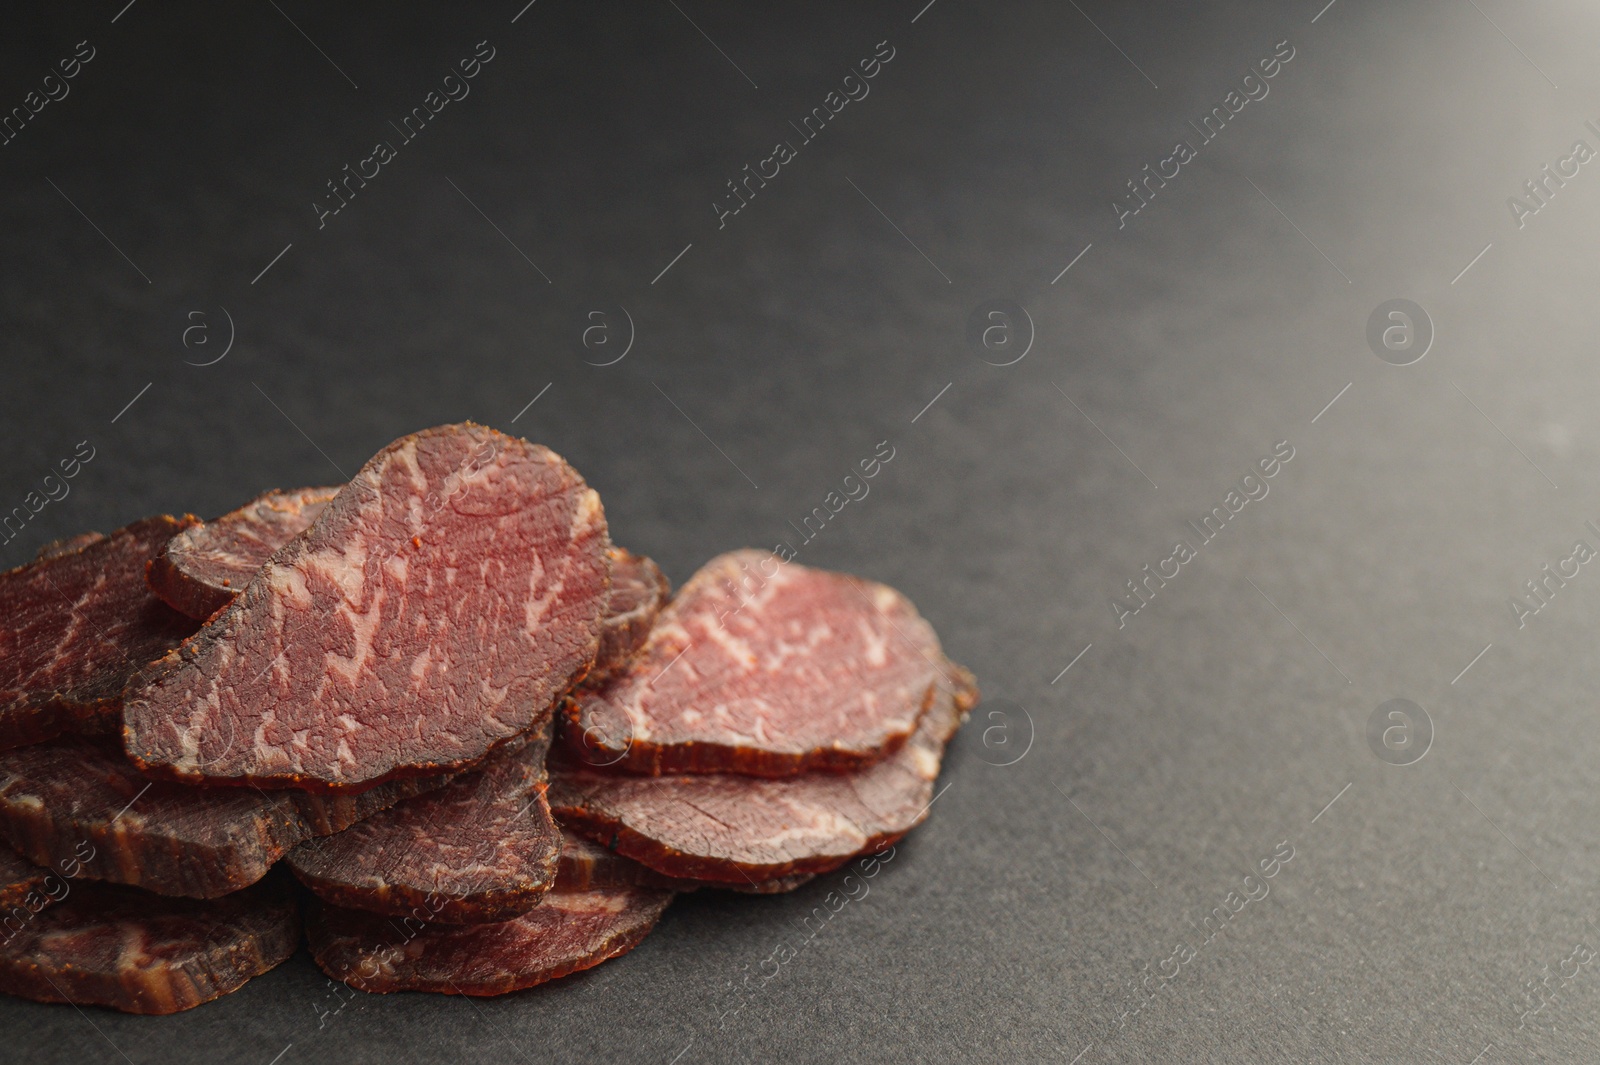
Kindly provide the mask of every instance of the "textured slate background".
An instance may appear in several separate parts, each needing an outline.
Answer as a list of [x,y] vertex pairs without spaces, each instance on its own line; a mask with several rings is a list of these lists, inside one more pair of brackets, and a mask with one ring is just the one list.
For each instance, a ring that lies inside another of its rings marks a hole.
[[[169,1019],[3,1001],[1,1059],[24,1061],[422,1062],[427,1061],[1594,1061],[1600,973],[1562,961],[1596,945],[1599,576],[1586,566],[1520,629],[1509,599],[1600,521],[1594,308],[1600,179],[1585,166],[1519,229],[1506,201],[1600,122],[1600,13],[1581,3],[1461,3],[977,4],[962,0],[773,7],[706,3],[423,5],[169,4],[115,0],[9,17],[0,41],[0,108],[16,107],[82,39],[96,58],[0,152],[5,387],[0,392],[0,508],[14,507],[83,439],[94,461],[0,553],[13,566],[48,539],[165,510],[217,514],[265,487],[335,481],[402,432],[466,417],[525,434],[563,452],[602,492],[617,541],[655,556],[679,582],[717,551],[780,539],[883,440],[896,457],[802,552],[800,560],[872,575],[910,593],[990,699],[954,744],[931,820],[812,938],[800,921],[846,885],[838,873],[786,898],[686,897],[633,955],[557,985],[495,1000],[360,995],[343,1007],[304,955],[220,1002]],[[1109,602],[1281,440],[1295,458],[1124,628]],[[1295,58],[1120,230],[1113,198],[1285,39]],[[485,39],[495,59],[321,230],[313,201]],[[885,39],[895,58],[723,229],[713,202]],[[1424,359],[1400,368],[1374,356],[1367,317],[1392,297],[1419,302],[1437,333]],[[1367,742],[1368,717],[1392,697],[1420,704],[1435,734],[1420,762],[1386,765]],[[1294,857],[1211,941],[1199,926],[1281,842]],[[1009,349],[969,344],[968,315],[995,298],[1025,307],[1034,337],[1018,318]],[[1183,946],[1195,955],[1166,981],[1160,964]]]

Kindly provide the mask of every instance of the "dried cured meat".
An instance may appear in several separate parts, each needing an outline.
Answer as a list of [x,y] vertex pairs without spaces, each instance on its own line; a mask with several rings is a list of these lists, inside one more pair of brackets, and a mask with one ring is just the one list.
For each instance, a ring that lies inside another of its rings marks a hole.
[[159,600],[145,584],[145,564],[171,537],[197,521],[194,517],[157,516],[133,523],[107,536],[89,533],[45,546],[34,561],[0,575],[0,616],[6,619],[0,640],[0,749],[25,745],[66,733],[108,733],[116,730],[124,685],[131,674],[172,650],[197,629],[196,623]]
[[173,537],[149,563],[146,578],[152,590],[171,607],[203,622],[234,599],[275,550],[310,526],[339,489],[326,487],[267,492],[239,508],[214,520],[192,526]]
[[546,449],[469,423],[435,428],[400,439],[379,452],[336,497],[308,531],[280,548],[240,595],[190,640],[131,684],[124,707],[126,750],[141,767],[156,775],[187,781],[330,790],[467,767],[528,728],[593,664],[608,587],[607,528],[598,496],[563,459]]

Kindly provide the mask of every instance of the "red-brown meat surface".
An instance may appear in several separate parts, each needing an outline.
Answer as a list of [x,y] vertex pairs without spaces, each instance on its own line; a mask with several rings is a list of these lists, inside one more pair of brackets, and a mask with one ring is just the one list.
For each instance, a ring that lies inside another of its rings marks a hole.
[[656,887],[688,890],[694,887],[693,883],[663,875],[575,832],[562,832],[555,889],[565,891],[582,891],[622,887]]
[[534,908],[554,882],[561,837],[545,799],[545,758],[551,738],[548,716],[538,736],[521,747],[502,746],[477,770],[460,775],[443,788],[396,805],[337,834],[302,844],[287,859],[295,875],[323,899],[336,905],[398,915],[430,914],[432,920],[453,923],[477,923],[507,920]]
[[45,543],[37,552],[33,561],[39,562],[80,550],[107,538],[105,534],[95,531],[91,531]]
[[[4,922],[15,908],[27,906],[31,896],[42,903],[34,909],[40,908],[49,901],[50,896],[42,890],[54,875],[51,871],[28,860],[11,848],[0,845],[0,940],[12,930]],[[61,877],[54,877],[58,882]]]
[[540,984],[598,964],[633,949],[652,928],[674,895],[671,891],[637,887],[612,887],[585,891],[551,891],[535,909],[510,921],[473,925],[421,924],[320,904],[314,907],[307,921],[307,937],[313,958],[328,976],[372,993],[411,990],[480,996],[498,995]]
[[299,943],[300,923],[291,884],[277,878],[217,900],[201,901],[166,898],[127,887],[99,884],[74,884],[68,899],[39,913],[8,941],[0,942],[0,992],[40,1001],[102,1006],[139,1014],[168,1014],[190,1008],[234,990],[289,958]]
[[889,587],[849,576],[782,562],[767,552],[744,550],[717,557],[695,574],[659,615],[643,647],[624,670],[595,689],[580,692],[565,720],[565,744],[586,763],[643,773],[728,772],[777,777],[813,769],[854,770],[876,763],[907,741],[927,707],[942,655],[936,635],[907,599]]
[[164,605],[147,587],[144,578],[146,563],[169,539],[198,519],[158,516],[136,522],[107,536],[87,534],[45,546],[35,561],[0,575],[0,737],[0,749],[25,745],[69,732],[106,733],[116,730],[123,686],[131,674],[172,650],[197,629],[196,622]]
[[96,741],[60,739],[0,754],[0,837],[39,865],[73,870],[74,875],[135,885],[160,894],[209,898],[236,891],[260,880],[292,847],[314,836],[343,830],[360,819],[443,781],[436,778],[408,778],[387,782],[360,793],[328,796],[286,791],[263,792],[250,788],[206,788],[150,779],[139,772],[115,746]]
[[234,599],[280,546],[307,529],[339,490],[331,487],[266,492],[244,506],[211,521],[188,528],[171,539],[149,564],[146,578],[152,590],[171,607],[203,622]]
[[831,871],[857,854],[895,842],[926,816],[945,746],[976,699],[976,686],[967,671],[947,666],[934,703],[909,742],[884,761],[855,773],[814,772],[786,779],[765,779],[732,774],[682,774],[651,777],[551,765],[550,804],[560,822],[666,875],[735,885]]
[[431,429],[399,439],[370,460],[306,533],[281,547],[238,598],[208,622],[198,635],[135,680],[124,707],[126,750],[147,772],[175,779],[328,790],[361,786],[394,777],[470,767],[497,745],[526,731],[591,665],[598,648],[600,620],[609,591],[606,524],[598,496],[569,465],[547,449],[469,423]]

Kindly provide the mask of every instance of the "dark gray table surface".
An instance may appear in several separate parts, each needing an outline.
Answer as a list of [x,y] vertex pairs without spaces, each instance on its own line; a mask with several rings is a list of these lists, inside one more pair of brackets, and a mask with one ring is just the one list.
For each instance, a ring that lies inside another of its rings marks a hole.
[[[5,370],[0,397],[0,514],[22,505],[84,440],[95,457],[0,550],[13,566],[49,539],[162,511],[218,514],[265,487],[336,482],[401,433],[467,417],[552,445],[601,491],[616,541],[657,558],[676,582],[725,548],[793,541],[803,562],[861,573],[904,589],[981,681],[987,701],[952,745],[931,817],[869,882],[830,875],[787,897],[685,896],[632,955],[551,986],[487,1001],[418,995],[338,997],[304,954],[219,1002],[170,1018],[0,1001],[0,1059],[22,1062],[913,1061],[1594,1061],[1600,1054],[1599,810],[1600,567],[1571,560],[1577,540],[1600,550],[1600,363],[1595,356],[1600,171],[1600,11],[1581,3],[1158,3],[753,5],[672,2],[322,7],[292,0],[231,6],[111,0],[9,15],[0,43],[0,108],[24,107],[0,153]],[[794,529],[881,445],[895,457],[803,546]],[[1411,348],[1369,345],[1368,317],[1390,299],[1413,300]],[[379,140],[394,153],[335,215],[328,182],[368,164]],[[729,182],[765,167],[780,141],[793,153],[735,215]],[[460,94],[410,136],[395,127],[445,87]],[[1292,456],[1242,498],[1228,495],[1275,448]],[[1231,502],[1238,511],[1209,542],[1186,523]],[[1173,570],[1135,615],[1126,582]],[[1129,180],[1172,168],[1119,220]],[[1008,300],[987,347],[968,321]],[[493,51],[471,81],[445,81],[461,59]],[[1228,122],[1207,140],[1200,122],[1216,106]],[[69,82],[45,76],[93,49]]]

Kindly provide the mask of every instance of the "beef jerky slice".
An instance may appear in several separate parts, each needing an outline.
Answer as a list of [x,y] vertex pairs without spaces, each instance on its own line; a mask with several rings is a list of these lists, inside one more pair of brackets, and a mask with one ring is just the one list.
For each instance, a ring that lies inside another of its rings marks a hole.
[[239,597],[182,646],[131,683],[124,709],[126,749],[135,762],[154,775],[183,780],[327,790],[365,786],[388,778],[461,769],[482,759],[494,746],[526,731],[593,664],[609,582],[607,526],[598,496],[563,459],[544,448],[470,423],[430,429],[398,440],[371,459],[306,532],[278,549]]
[[307,923],[307,936],[313,959],[328,976],[372,993],[411,990],[480,996],[498,995],[543,983],[598,964],[633,949],[651,929],[673,897],[672,891],[628,886],[579,891],[551,891],[538,907],[517,918],[497,923],[466,925],[396,923],[392,918],[319,904],[312,910]]
[[198,627],[193,620],[171,610],[150,592],[144,581],[145,564],[168,539],[198,519],[160,516],[139,521],[108,536],[89,534],[46,546],[35,561],[0,575],[0,705],[0,748],[21,746],[68,732],[106,733],[115,731],[123,686],[131,674],[175,648]]
[[292,884],[277,878],[225,897],[204,902],[166,898],[127,887],[101,884],[75,884],[68,899],[38,914],[10,940],[0,944],[0,992],[40,1001],[102,1006],[138,1014],[168,1014],[188,1009],[234,990],[289,958],[299,944],[300,924]]
[[582,691],[565,720],[565,744],[589,764],[645,773],[732,772],[761,776],[786,776],[812,769],[853,770],[876,763],[907,740],[929,703],[941,653],[934,631],[905,597],[884,585],[781,561],[766,552],[743,550],[720,556],[698,571],[661,612],[641,651],[620,674],[592,691]]
[[354,795],[323,796],[291,791],[262,792],[252,788],[204,788],[150,779],[138,772],[117,747],[90,740],[60,739],[0,754],[0,837],[37,864],[73,871],[73,875],[135,885],[160,894],[209,898],[233,892],[256,882],[292,847],[314,836],[338,831],[402,799],[443,783],[438,777],[395,780]]
[[792,891],[813,879],[814,874],[802,874],[770,880],[735,884],[700,881],[666,876],[619,854],[575,832],[562,832],[558,872],[553,891],[570,891],[627,886],[668,888],[682,893],[704,887],[722,888],[749,894],[777,894]]
[[736,885],[831,871],[857,854],[895,842],[926,816],[945,745],[977,697],[970,674],[952,666],[936,687],[936,700],[909,741],[883,762],[855,773],[814,772],[786,779],[764,779],[732,774],[686,774],[651,777],[552,766],[549,800],[560,822],[666,875]]
[[[234,599],[275,550],[307,529],[339,490],[335,486],[266,492],[237,510],[212,521],[196,525],[175,536],[150,563],[146,577],[153,591],[172,607],[203,621]],[[599,651],[586,680],[591,684],[621,668],[641,647],[654,620],[670,594],[670,583],[653,560],[614,546],[608,550],[612,577],[611,591],[602,620]]]
[[234,599],[277,548],[307,529],[339,489],[325,487],[266,492],[237,510],[180,532],[150,561],[146,574],[149,587],[172,608],[203,621]]
[[647,557],[636,555],[622,548],[614,547],[609,552],[611,567],[611,589],[601,628],[600,646],[594,666],[584,680],[591,687],[620,671],[643,646],[657,616],[669,597],[670,583],[656,564]]
[[420,915],[449,924],[505,921],[533,908],[553,883],[561,840],[544,796],[551,721],[548,716],[539,735],[521,748],[501,747],[478,770],[462,774],[443,788],[394,806],[342,832],[300,845],[287,859],[294,874],[320,897],[335,905],[397,915]]

